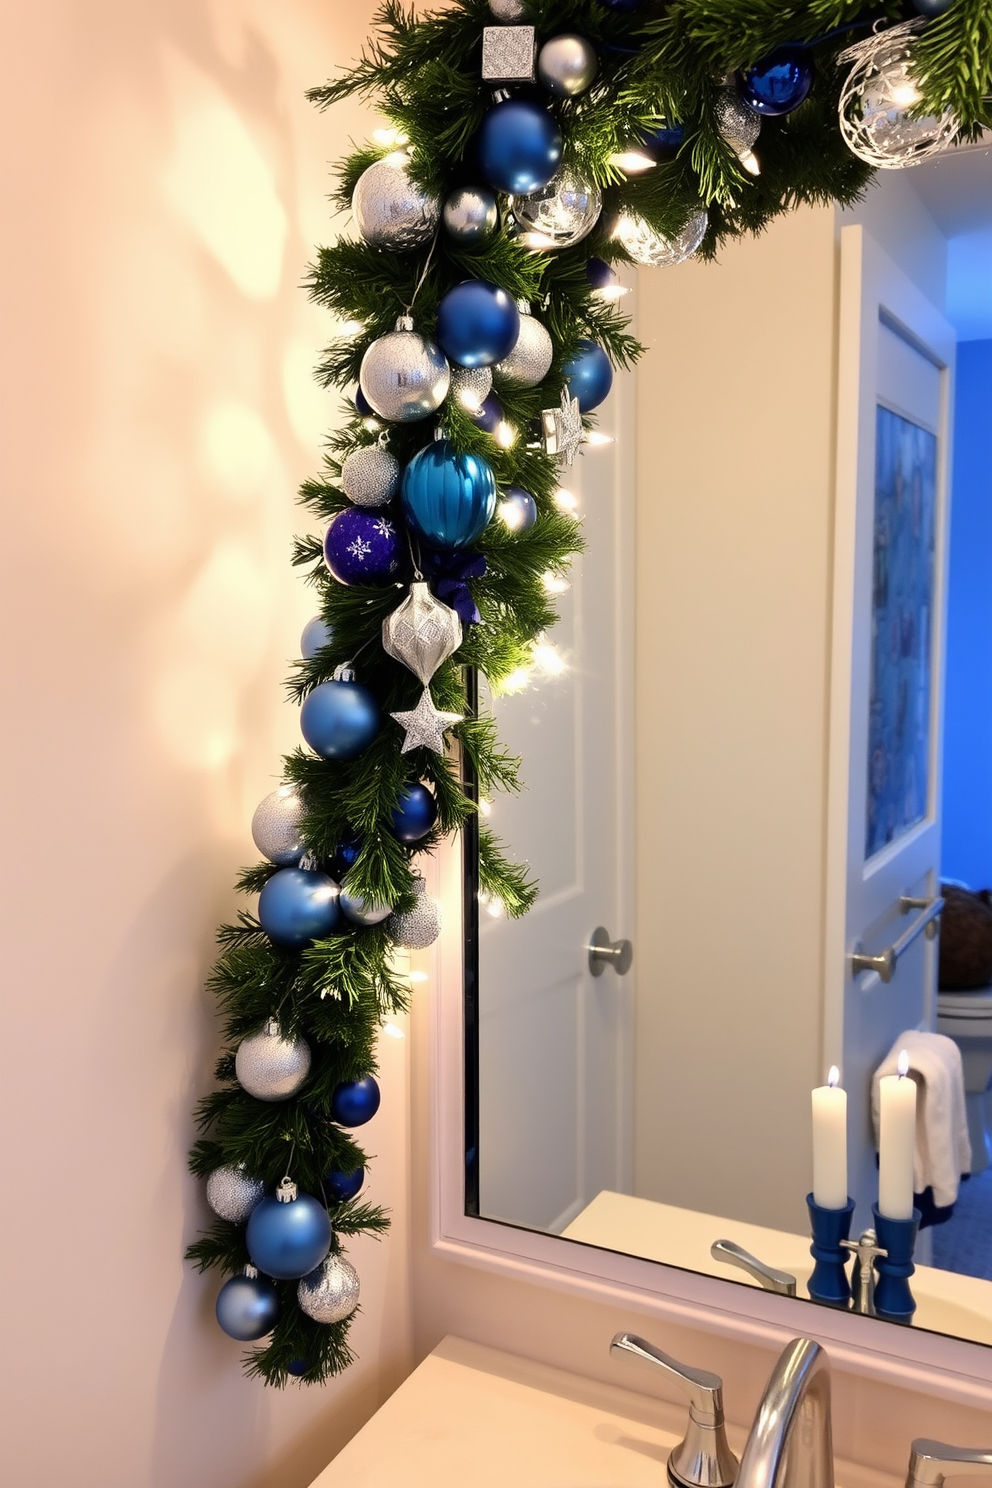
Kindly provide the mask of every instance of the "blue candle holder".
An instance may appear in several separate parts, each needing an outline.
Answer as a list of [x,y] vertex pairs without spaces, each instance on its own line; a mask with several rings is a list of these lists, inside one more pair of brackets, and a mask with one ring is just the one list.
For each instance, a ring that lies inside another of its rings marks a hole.
[[838,1209],[828,1209],[817,1205],[811,1192],[807,1198],[813,1242],[810,1248],[815,1264],[807,1286],[808,1293],[811,1299],[839,1308],[847,1308],[851,1298],[851,1288],[845,1265],[850,1255],[841,1242],[848,1238],[855,1207],[854,1199],[849,1198],[845,1207]]
[[916,1208],[909,1220],[895,1220],[880,1214],[877,1204],[873,1204],[872,1208],[879,1245],[885,1250],[886,1255],[877,1257],[875,1264],[877,1272],[874,1301],[876,1315],[891,1321],[909,1324],[917,1307],[908,1283],[915,1270],[913,1258],[916,1237],[922,1216]]

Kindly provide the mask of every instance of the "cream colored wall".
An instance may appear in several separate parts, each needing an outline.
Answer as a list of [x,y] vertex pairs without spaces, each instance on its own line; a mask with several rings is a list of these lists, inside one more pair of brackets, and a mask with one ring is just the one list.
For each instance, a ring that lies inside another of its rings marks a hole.
[[201,1188],[183,1172],[194,1101],[209,1088],[219,1032],[203,984],[216,923],[232,912],[235,869],[254,858],[247,825],[298,730],[280,686],[312,602],[288,563],[296,484],[316,467],[331,405],[309,374],[330,327],[298,288],[313,243],[329,237],[327,165],[366,129],[357,105],[318,116],[301,95],[360,50],[374,1],[267,0],[5,0],[3,7],[3,507],[5,882],[3,897],[3,1370],[0,1480],[17,1488],[296,1488],[308,1482],[405,1374],[409,1360],[406,1046],[385,1041],[382,1110],[368,1134],[377,1159],[371,1195],[394,1210],[393,1236],[353,1246],[365,1289],[353,1370],[324,1390],[268,1391],[241,1376],[239,1345],[221,1335],[211,1314],[218,1283],[183,1264],[183,1247],[209,1219]]

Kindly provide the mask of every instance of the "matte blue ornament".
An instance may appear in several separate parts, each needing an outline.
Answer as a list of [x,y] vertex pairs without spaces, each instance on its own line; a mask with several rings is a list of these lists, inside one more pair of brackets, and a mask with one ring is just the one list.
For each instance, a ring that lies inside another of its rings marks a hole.
[[307,696],[302,705],[300,723],[304,739],[317,754],[326,759],[349,760],[358,756],[372,741],[380,731],[382,719],[375,697],[366,687],[351,680],[336,679],[318,684]]
[[333,1092],[331,1104],[332,1119],[340,1125],[352,1128],[365,1124],[375,1115],[380,1105],[381,1095],[377,1082],[371,1075],[358,1080],[340,1083]]
[[333,576],[342,584],[366,584],[380,587],[391,583],[399,571],[402,549],[399,535],[393,522],[379,512],[358,507],[350,507],[336,514],[327,528],[324,540],[324,561]]
[[417,454],[404,470],[401,483],[402,506],[407,522],[417,535],[437,549],[463,549],[471,546],[492,519],[496,503],[496,481],[491,467],[481,457],[471,454],[457,454],[447,440],[436,440]]
[[437,817],[437,805],[433,795],[421,782],[415,782],[402,789],[397,807],[392,812],[392,824],[394,835],[403,843],[409,845],[418,841],[430,831]]
[[331,1223],[326,1210],[320,1202],[308,1194],[297,1194],[296,1185],[284,1179],[276,1196],[265,1197],[249,1216],[245,1237],[247,1248],[253,1264],[267,1275],[280,1280],[299,1279],[320,1265],[329,1252],[333,1234]]
[[491,366],[503,360],[514,349],[520,332],[520,315],[515,301],[499,286],[483,280],[466,280],[449,291],[439,303],[437,321],[437,341],[448,358],[466,369]]
[[365,1175],[364,1165],[350,1172],[333,1170],[325,1176],[325,1187],[332,1196],[340,1202],[347,1202],[359,1193],[364,1183]]
[[218,1323],[224,1332],[238,1341],[253,1341],[263,1337],[272,1331],[279,1317],[280,1305],[277,1290],[270,1279],[256,1275],[242,1274],[230,1278],[221,1289],[217,1297],[215,1310]]
[[258,904],[258,918],[263,930],[276,943],[287,947],[299,949],[329,934],[339,922],[339,887],[327,874],[296,868],[284,868],[272,875],[262,889]]
[[497,190],[516,195],[530,195],[548,184],[560,165],[562,154],[562,133],[553,116],[541,105],[525,99],[509,99],[499,103],[486,114],[479,131],[477,143],[480,166],[488,184]]
[[670,125],[665,124],[653,129],[647,127],[639,131],[637,148],[651,159],[658,163],[674,159],[684,140],[684,127],[677,124]]
[[364,417],[376,417],[375,411],[362,390],[360,386],[356,388],[354,400],[358,413]]
[[503,420],[503,408],[495,394],[490,393],[485,399],[477,411],[470,414],[473,422],[485,432],[494,434]]
[[511,487],[499,503],[498,511],[501,518],[511,531],[525,531],[534,526],[538,515],[536,502],[531,494],[519,487]]
[[814,67],[809,53],[803,48],[786,46],[778,49],[753,67],[740,74],[739,87],[741,98],[752,110],[761,115],[775,117],[788,114],[799,106],[809,94],[814,79]]
[[310,1367],[308,1361],[297,1358],[290,1361],[286,1366],[287,1372],[295,1377],[301,1377],[305,1375]]
[[580,410],[583,414],[590,412],[603,402],[611,390],[613,379],[613,368],[608,356],[600,346],[591,340],[584,339],[579,342],[579,349],[564,367],[563,373],[572,395],[578,398]]
[[304,659],[312,659],[317,653],[321,649],[329,643],[332,637],[331,629],[321,616],[317,615],[308,621],[302,632],[300,645],[301,649],[301,654]]

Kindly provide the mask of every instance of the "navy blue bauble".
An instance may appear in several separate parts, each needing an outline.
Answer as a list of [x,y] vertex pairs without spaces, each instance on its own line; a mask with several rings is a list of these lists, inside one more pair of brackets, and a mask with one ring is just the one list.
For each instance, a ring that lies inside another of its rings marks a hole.
[[394,524],[380,512],[353,506],[341,511],[331,520],[324,537],[324,561],[333,576],[344,585],[363,584],[382,586],[392,582],[399,571],[402,550],[400,539]]
[[439,303],[437,319],[437,340],[448,359],[465,368],[489,367],[501,361],[514,349],[520,332],[520,315],[515,301],[499,286],[483,280],[466,280],[449,291]]
[[951,6],[954,0],[913,0],[914,8],[919,14],[932,19],[944,14]]
[[803,47],[780,47],[768,57],[740,75],[739,88],[743,101],[758,114],[775,117],[790,113],[806,99],[812,86],[814,74],[813,62],[809,53]]
[[365,1124],[374,1116],[380,1105],[381,1095],[377,1082],[371,1075],[358,1080],[338,1084],[332,1095],[331,1108],[332,1119],[340,1125],[352,1128]]
[[402,789],[397,807],[392,811],[392,826],[394,834],[401,842],[408,845],[417,842],[431,830],[437,817],[437,805],[433,795],[421,782],[415,782]]
[[473,422],[487,433],[494,434],[503,420],[503,408],[495,394],[490,393],[483,401],[478,410],[470,415]]
[[571,394],[579,400],[580,411],[585,414],[599,406],[606,398],[611,390],[613,379],[613,368],[608,356],[603,349],[591,340],[584,339],[579,342],[579,350],[562,369]]
[[436,440],[419,452],[404,470],[401,483],[401,495],[404,514],[409,525],[417,535],[437,549],[463,549],[471,546],[491,520],[496,506],[496,481],[492,470],[486,461],[473,454],[456,454],[448,440]]
[[605,8],[618,13],[631,13],[640,8],[644,0],[600,0],[600,4]]
[[322,1204],[308,1194],[301,1194],[295,1199],[285,1202],[274,1196],[265,1197],[252,1212],[247,1224],[245,1240],[253,1264],[266,1275],[282,1280],[301,1278],[320,1265],[329,1252],[332,1239],[332,1226],[326,1210]]
[[534,526],[538,515],[537,506],[533,496],[520,487],[510,487],[499,503],[499,515],[511,531],[525,531]]
[[355,1197],[360,1191],[364,1183],[365,1173],[364,1165],[350,1172],[333,1170],[325,1176],[325,1187],[332,1196],[340,1202],[345,1202]]
[[301,1377],[305,1375],[310,1367],[308,1361],[294,1357],[286,1366],[287,1372],[295,1377]]
[[359,385],[356,389],[354,397],[355,405],[358,413],[364,417],[375,417],[375,412]]
[[284,868],[272,875],[261,890],[258,906],[258,918],[263,930],[277,944],[293,948],[301,948],[329,934],[337,925],[340,914],[338,904],[339,886],[324,873],[296,868]]
[[681,125],[675,124],[639,130],[637,138],[637,149],[651,159],[658,163],[674,159],[684,140],[684,129]]
[[279,1317],[280,1307],[277,1289],[267,1277],[242,1275],[231,1277],[221,1289],[216,1300],[216,1317],[221,1328],[229,1336],[239,1341],[253,1341],[263,1337],[272,1331]]
[[327,866],[332,877],[339,883],[358,858],[360,847],[360,841],[354,833],[348,833],[344,839],[338,844],[333,857]]
[[489,185],[497,190],[516,195],[529,195],[541,189],[549,183],[562,161],[562,133],[553,116],[542,105],[523,99],[510,99],[499,103],[486,114],[481,125],[477,142],[480,167]]
[[307,696],[302,705],[300,723],[304,739],[316,753],[326,759],[349,760],[360,754],[377,735],[381,727],[381,714],[374,695],[365,687],[353,681],[332,680],[318,684]]
[[593,257],[588,260],[586,267],[587,280],[593,289],[602,289],[615,288],[619,283],[619,276],[614,268],[600,257]]

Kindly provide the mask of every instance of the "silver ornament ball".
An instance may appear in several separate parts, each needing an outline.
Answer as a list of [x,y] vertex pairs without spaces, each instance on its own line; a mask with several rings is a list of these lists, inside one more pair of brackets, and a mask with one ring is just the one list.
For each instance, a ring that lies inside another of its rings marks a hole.
[[413,891],[418,896],[416,906],[406,914],[394,913],[387,922],[386,930],[392,940],[401,947],[410,950],[426,949],[436,941],[441,931],[441,907],[437,900],[427,894],[425,879],[414,878]]
[[537,73],[540,83],[554,95],[560,97],[574,97],[587,90],[597,75],[599,64],[595,48],[582,36],[572,33],[566,33],[552,38],[542,46],[538,56]]
[[380,416],[391,422],[410,423],[429,417],[444,401],[450,386],[450,370],[447,360],[436,345],[416,332],[410,317],[401,317],[394,331],[376,340],[365,353],[360,371],[360,386],[368,402]]
[[338,903],[340,909],[347,919],[356,926],[367,927],[378,924],[389,917],[392,912],[391,906],[376,904],[349,892],[347,876],[342,882]]
[[360,1298],[360,1282],[357,1272],[350,1262],[340,1255],[330,1254],[319,1267],[301,1280],[298,1286],[297,1296],[300,1309],[313,1320],[325,1324],[331,1324],[344,1320],[354,1312]]
[[261,1101],[276,1102],[290,1099],[304,1083],[310,1070],[311,1056],[309,1047],[303,1038],[283,1038],[278,1022],[271,1018],[264,1028],[244,1039],[237,1050],[235,1065],[237,1080],[248,1093]]
[[401,467],[397,459],[383,445],[376,444],[351,451],[342,464],[341,482],[346,495],[357,506],[372,508],[387,505],[395,496],[399,487]]
[[294,786],[284,784],[269,794],[260,802],[253,815],[251,829],[253,840],[260,853],[276,866],[284,867],[296,865],[306,850],[300,834],[300,824],[303,812],[302,804]]
[[455,241],[465,247],[481,245],[494,233],[498,222],[498,213],[495,195],[485,187],[466,186],[456,189],[445,201],[442,214],[445,231]]
[[332,629],[319,614],[309,620],[302,633],[300,644],[301,654],[304,659],[311,659],[325,646],[329,644],[332,638]]
[[465,408],[471,412],[478,412],[491,391],[493,384],[493,373],[491,368],[487,366],[475,368],[453,368],[449,393]]
[[427,244],[434,235],[439,221],[440,207],[438,199],[423,192],[411,182],[405,163],[395,159],[383,159],[367,168],[357,182],[352,199],[352,209],[361,237],[372,246],[404,251]]
[[602,212],[602,194],[598,186],[586,180],[569,167],[563,167],[542,190],[531,195],[511,197],[510,203],[513,217],[524,233],[536,235],[532,245],[537,247],[562,248],[572,246],[583,240],[594,228]]
[[542,382],[550,369],[553,359],[553,344],[546,328],[530,314],[528,308],[521,306],[520,327],[517,343],[507,357],[493,368],[494,380],[498,386],[514,388],[533,388]]
[[614,236],[623,246],[635,263],[651,267],[675,265],[688,259],[697,251],[705,236],[708,224],[707,213],[702,209],[690,216],[681,230],[670,238],[656,232],[640,215],[625,211],[620,218]]
[[235,1167],[225,1165],[216,1169],[207,1177],[206,1196],[209,1207],[221,1218],[235,1224],[244,1223],[264,1195],[264,1185],[262,1181],[248,1175],[242,1165]]
[[456,611],[434,596],[426,582],[417,581],[411,584],[409,594],[384,621],[382,627],[382,645],[387,654],[403,664],[426,686],[437,670],[461,645],[463,638],[462,623]]

